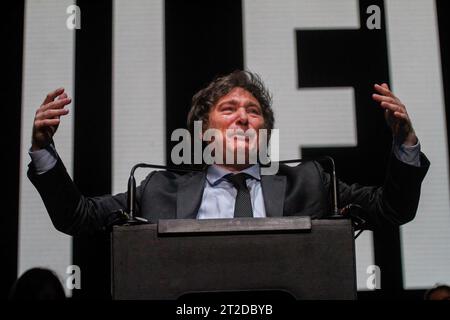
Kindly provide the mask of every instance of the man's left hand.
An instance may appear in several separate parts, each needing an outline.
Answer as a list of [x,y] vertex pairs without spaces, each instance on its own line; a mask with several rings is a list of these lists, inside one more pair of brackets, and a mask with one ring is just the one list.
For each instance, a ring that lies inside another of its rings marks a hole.
[[375,101],[379,102],[381,107],[385,110],[385,118],[387,123],[391,129],[395,140],[399,143],[408,146],[416,145],[418,141],[410,119],[407,113],[405,105],[393,94],[386,83],[380,85],[376,84],[375,83],[374,88],[379,94],[373,94],[372,97]]

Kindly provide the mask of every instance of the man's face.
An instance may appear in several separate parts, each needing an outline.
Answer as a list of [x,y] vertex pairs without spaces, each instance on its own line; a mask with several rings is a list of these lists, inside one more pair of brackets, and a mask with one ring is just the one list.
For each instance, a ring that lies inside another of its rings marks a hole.
[[[244,89],[238,87],[233,89],[227,94],[219,99],[217,103],[210,109],[208,124],[208,128],[212,129],[216,129],[221,132],[223,141],[223,147],[234,153],[236,160],[237,150],[245,150],[246,157],[247,159],[248,151],[258,147],[258,139],[259,129],[264,128],[264,119],[260,104],[256,98],[249,92]],[[256,136],[252,139],[244,138],[239,133],[240,130],[246,131],[250,129],[256,130]]]

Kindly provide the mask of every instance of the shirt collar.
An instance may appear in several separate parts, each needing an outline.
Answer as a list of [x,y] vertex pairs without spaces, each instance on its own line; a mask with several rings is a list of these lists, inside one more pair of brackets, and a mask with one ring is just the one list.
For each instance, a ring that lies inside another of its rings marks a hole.
[[[207,174],[206,178],[209,184],[214,186],[221,182],[221,181],[224,177],[232,172],[221,167],[216,165],[210,165],[207,170]],[[259,180],[261,179],[260,174],[260,168],[259,164],[255,164],[239,172],[241,172],[246,173],[253,177],[254,179]]]

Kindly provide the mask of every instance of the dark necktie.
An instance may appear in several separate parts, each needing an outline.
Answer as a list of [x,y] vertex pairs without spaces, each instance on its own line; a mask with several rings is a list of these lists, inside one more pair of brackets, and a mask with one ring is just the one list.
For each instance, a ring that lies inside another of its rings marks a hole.
[[239,173],[234,175],[233,174],[226,176],[226,179],[232,183],[237,190],[237,194],[236,198],[235,203],[234,217],[253,217],[253,214],[250,193],[246,184],[246,179],[250,177],[247,173]]

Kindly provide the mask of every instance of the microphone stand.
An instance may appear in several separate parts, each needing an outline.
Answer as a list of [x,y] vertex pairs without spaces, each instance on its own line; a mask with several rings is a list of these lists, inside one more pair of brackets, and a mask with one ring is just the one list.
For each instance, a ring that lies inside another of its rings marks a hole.
[[361,206],[357,204],[349,204],[344,207],[341,213],[338,208],[339,204],[338,190],[337,179],[335,169],[335,163],[333,158],[329,156],[324,156],[316,158],[310,158],[287,160],[282,161],[278,162],[283,164],[290,163],[298,163],[306,161],[323,160],[329,161],[331,163],[332,171],[331,175],[332,179],[331,185],[332,191],[332,215],[325,218],[336,219],[348,218],[351,220],[354,230],[359,229],[358,233],[354,237],[354,241],[365,230],[366,222],[363,218],[360,217],[359,212],[363,210]]
[[337,184],[337,180],[335,167],[335,163],[333,158],[329,156],[323,156],[317,157],[308,159],[308,158],[285,160],[283,160],[278,162],[282,164],[293,163],[299,163],[307,161],[314,161],[314,160],[318,161],[323,160],[327,161],[331,163],[332,170],[331,175],[332,204],[332,215],[326,218],[343,218],[342,214],[340,214],[338,206],[339,206],[338,189]]
[[134,175],[136,169],[141,168],[146,168],[161,169],[171,171],[191,172],[195,171],[199,172],[204,170],[200,169],[191,169],[175,168],[167,166],[159,165],[144,163],[138,163],[132,167],[128,181],[127,194],[127,209],[125,225],[129,225],[144,224],[149,222],[145,219],[140,217],[136,217],[135,214],[136,189],[136,181]]
[[[127,196],[127,208],[125,225],[132,225],[148,223],[146,219],[135,216],[136,187],[136,181],[134,175],[137,168],[146,168],[161,169],[170,171],[193,172],[200,172],[204,169],[194,169],[174,168],[168,166],[144,163],[138,163],[132,167],[128,181]],[[332,179],[331,183],[332,193],[332,215],[327,218],[341,218],[344,216],[339,212],[338,203],[337,181],[335,169],[335,161],[329,156],[323,156],[321,157],[313,158],[309,159],[305,158],[279,161],[279,163],[285,164],[290,163],[297,163],[315,160],[325,160],[331,163],[332,171],[331,175]]]

